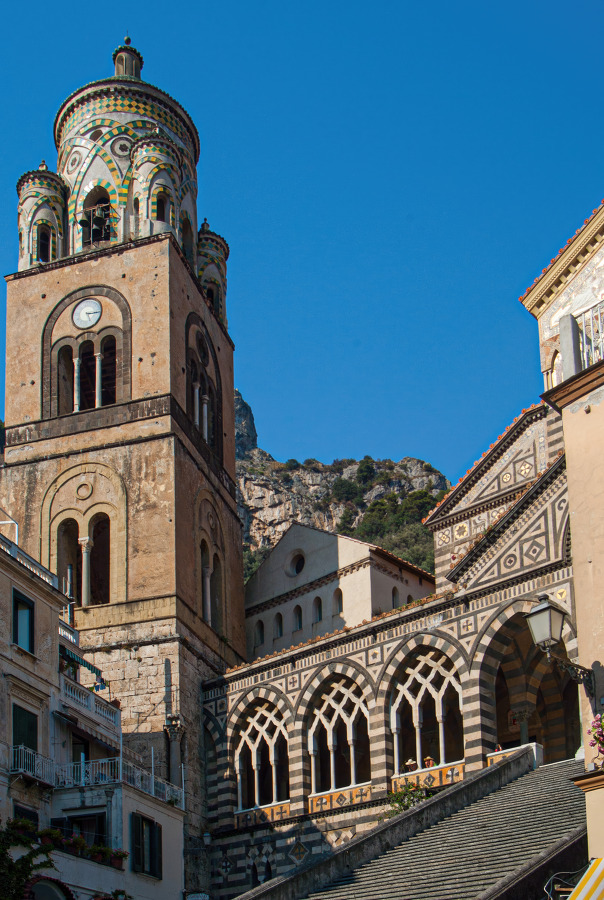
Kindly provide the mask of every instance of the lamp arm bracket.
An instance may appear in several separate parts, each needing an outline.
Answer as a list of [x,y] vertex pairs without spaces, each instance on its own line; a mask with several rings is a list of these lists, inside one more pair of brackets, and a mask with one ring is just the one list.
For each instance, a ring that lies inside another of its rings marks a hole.
[[583,684],[589,696],[594,698],[595,692],[595,682],[593,670],[571,662],[567,659],[548,653],[548,657],[556,663],[560,669],[567,672],[573,681]]

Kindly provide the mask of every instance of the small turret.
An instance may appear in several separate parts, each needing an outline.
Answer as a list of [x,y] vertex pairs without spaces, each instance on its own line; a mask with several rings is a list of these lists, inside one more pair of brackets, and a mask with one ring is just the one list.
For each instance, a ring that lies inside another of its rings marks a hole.
[[115,65],[115,76],[128,77],[140,80],[141,76],[141,71],[144,63],[142,55],[136,49],[131,46],[131,40],[129,36],[125,36],[124,43],[113,52],[113,61]]
[[18,210],[19,254],[18,269],[23,270],[39,263],[48,263],[67,254],[64,237],[65,203],[65,184],[59,175],[49,170],[47,165],[43,159],[38,169],[27,172],[17,182],[17,191],[19,198]]
[[229,247],[225,239],[211,230],[205,217],[198,236],[198,277],[206,293],[206,296],[216,315],[226,325],[226,314],[227,262],[229,254]]

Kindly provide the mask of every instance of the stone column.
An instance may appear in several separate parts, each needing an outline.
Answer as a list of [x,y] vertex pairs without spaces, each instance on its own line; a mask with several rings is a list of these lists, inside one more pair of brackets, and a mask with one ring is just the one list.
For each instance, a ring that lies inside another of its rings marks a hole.
[[82,552],[82,606],[86,607],[90,605],[91,596],[90,587],[90,555],[93,544],[92,538],[88,537],[84,538],[79,538],[79,542]]
[[334,737],[333,730],[331,730],[327,737],[328,748],[330,756],[330,789],[331,791],[335,790],[335,752]]
[[204,620],[211,625],[211,572],[209,566],[204,566],[202,572],[202,611]]
[[349,745],[350,759],[351,784],[357,784],[356,768],[355,745],[356,742],[354,738],[349,737],[348,741]]
[[242,786],[241,763],[241,757],[239,756],[236,761],[236,770],[237,792],[237,809],[241,810],[243,808],[242,795]]
[[180,746],[182,738],[184,734],[184,728],[178,714],[167,715],[167,721],[164,729],[169,739],[169,782],[180,788],[182,786],[181,765],[181,751]]
[[439,764],[444,766],[446,753],[445,748],[444,718],[441,712],[441,715],[437,717],[439,736]]
[[260,754],[257,750],[252,757],[252,765],[254,776],[254,806],[260,806]]
[[277,760],[275,754],[275,748],[274,746],[270,748],[270,760],[272,776],[272,802],[276,803],[278,798],[277,796],[278,792],[277,787]]
[[400,757],[399,736],[400,730],[398,726],[392,731],[393,748],[394,754],[394,774],[398,774],[401,772],[400,763]]
[[95,372],[96,377],[95,384],[95,407],[98,408],[102,406],[102,364],[103,354],[99,352],[95,354],[96,367]]
[[205,441],[208,442],[208,411],[209,397],[206,395],[202,395],[201,399],[202,405],[202,436]]
[[422,754],[422,750],[421,727],[423,718],[421,708],[416,706],[413,710],[413,720],[416,736],[416,761],[419,768],[423,768]]
[[[311,794],[316,794],[316,766],[317,748],[314,736],[309,737],[310,772],[311,776]],[[292,794],[291,783],[291,775],[290,778],[290,799]]]
[[79,356],[73,359],[74,371],[74,386],[73,409],[74,413],[80,410],[80,360]]
[[534,709],[524,706],[517,708],[511,710],[520,728],[520,745],[527,744],[529,741],[529,736],[528,723],[533,710]]
[[200,386],[199,382],[193,382],[193,407],[194,424],[198,429],[200,425],[200,413],[199,402],[200,398],[199,393]]

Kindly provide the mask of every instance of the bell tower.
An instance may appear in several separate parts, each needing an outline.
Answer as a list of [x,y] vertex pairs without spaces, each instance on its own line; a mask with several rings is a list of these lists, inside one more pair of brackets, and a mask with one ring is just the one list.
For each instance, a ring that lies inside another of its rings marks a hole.
[[55,572],[71,597],[83,650],[109,677],[112,695],[121,700],[123,724],[132,749],[149,758],[153,746],[155,763],[172,782],[185,782],[188,832],[191,837],[187,890],[199,889],[205,811],[200,696],[204,680],[241,661],[245,651],[241,535],[235,496],[233,348],[226,321],[226,273],[229,245],[206,222],[197,230],[198,131],[186,111],[168,94],[141,79],[143,58],[127,39],[114,53],[115,74],[76,90],[58,109],[54,129],[58,158],[56,174],[45,163],[18,179],[19,272],[7,277],[6,450],[0,477],[0,505],[18,522],[21,546]]

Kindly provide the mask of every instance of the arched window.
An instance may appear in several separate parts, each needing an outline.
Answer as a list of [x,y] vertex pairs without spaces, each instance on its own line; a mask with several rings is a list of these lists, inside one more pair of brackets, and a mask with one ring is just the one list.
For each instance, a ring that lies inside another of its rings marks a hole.
[[400,606],[399,591],[396,586],[392,588],[392,609],[396,609]]
[[79,370],[78,374],[79,388],[79,398],[78,409],[81,411],[95,408],[96,402],[96,364],[93,341],[86,340],[80,344],[79,353]]
[[241,736],[235,751],[234,767],[237,774],[238,809],[246,809],[286,801],[289,797],[289,768],[287,730],[281,714],[274,705],[264,700],[257,706],[252,708],[237,731]]
[[340,616],[343,612],[343,596],[341,588],[337,588],[334,592],[332,602],[332,616]]
[[223,596],[222,573],[222,567],[220,559],[217,554],[214,554],[210,584],[211,592],[211,624],[213,629],[218,633],[222,633],[223,623]]
[[426,759],[430,758],[441,764],[463,759],[462,691],[460,681],[452,660],[439,651],[431,648],[423,648],[405,662],[398,681],[392,691],[390,711],[390,725],[393,736],[395,773],[401,773],[407,759],[413,759],[419,768],[424,768]]
[[42,262],[49,262],[51,258],[51,232],[49,227],[45,225],[38,225],[38,231],[37,235],[38,241],[38,259]]
[[413,600],[413,598],[411,594],[410,593],[407,597],[407,603],[411,603]]
[[134,234],[135,238],[139,236],[140,224],[140,203],[138,198],[135,198],[133,204],[133,209],[134,219],[133,223],[134,227]]
[[283,635],[283,617],[281,613],[277,613],[274,618],[273,631],[273,635],[274,639],[280,639]]
[[169,216],[170,202],[167,196],[164,192],[160,192],[157,196],[156,201],[156,221],[167,222]]
[[255,625],[254,632],[254,648],[258,648],[263,646],[265,638],[264,635],[264,624],[262,620],[258,620]]
[[211,574],[209,550],[206,540],[202,540],[200,547],[200,558],[202,573],[202,599],[202,615],[204,620],[209,624],[211,623]]
[[187,414],[202,438],[218,457],[222,456],[222,396],[220,372],[216,352],[205,327],[196,314],[191,314],[187,322],[187,337],[186,392]]
[[54,882],[43,879],[34,883],[30,889],[33,900],[67,900],[67,894]]
[[84,208],[79,220],[79,224],[82,230],[82,247],[89,246],[111,240],[111,210],[109,194],[104,188],[95,187],[88,195],[84,203]]
[[91,522],[90,575],[90,600],[93,605],[110,603],[110,520],[106,514],[98,514]]
[[322,621],[322,600],[320,596],[316,596],[313,601],[313,623],[316,624]]
[[293,611],[293,630],[297,631],[302,629],[303,625],[302,608],[297,604]]
[[57,531],[57,574],[59,578],[59,583],[66,595],[71,597],[77,604],[81,604],[82,592],[82,560],[81,547],[79,543],[79,528],[77,522],[70,517],[61,521]]
[[102,135],[103,134],[102,129],[95,129],[90,135],[90,140],[94,142],[98,142]]
[[359,685],[342,676],[324,689],[312,710],[308,733],[309,751],[311,758],[311,793],[319,793],[368,782],[371,778],[370,751],[368,732],[368,711]]
[[102,339],[101,348],[101,405],[104,406],[114,404],[116,400],[117,374],[117,364],[116,341],[114,336],[110,335]]
[[74,375],[73,352],[72,347],[67,345],[62,347],[59,351],[57,357],[57,411],[58,415],[65,415],[73,412],[74,406]]
[[190,221],[185,217],[182,221],[181,233],[182,235],[182,245],[185,256],[190,264],[194,266],[193,239],[193,233]]

